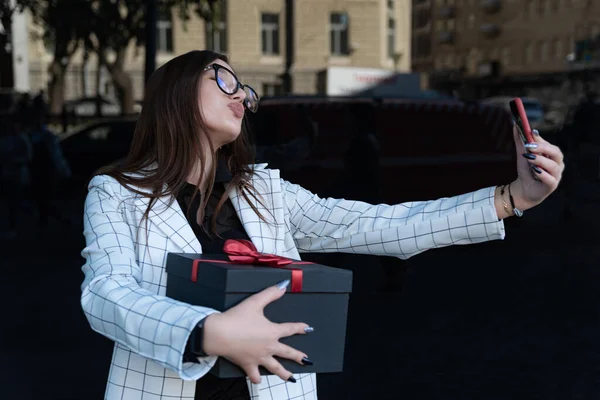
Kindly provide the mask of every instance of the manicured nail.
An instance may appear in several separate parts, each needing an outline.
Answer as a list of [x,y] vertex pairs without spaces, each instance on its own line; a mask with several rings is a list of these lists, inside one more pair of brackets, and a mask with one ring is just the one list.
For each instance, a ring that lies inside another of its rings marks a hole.
[[305,334],[306,333],[310,333],[314,331],[314,328],[310,326],[306,327],[304,329]]
[[531,160],[535,160],[536,159],[536,155],[527,153],[521,155],[527,159]]
[[537,129],[533,129],[532,132],[534,136],[540,136],[540,134],[538,130]]
[[303,365],[309,365],[309,366],[314,364],[313,362],[306,357],[305,357],[301,360]]
[[538,144],[534,143],[528,143],[524,144],[524,147],[528,149],[536,149],[538,148]]
[[533,165],[531,166],[532,168],[536,173],[541,174],[542,172],[542,170],[538,167]]
[[294,375],[290,376],[288,379],[288,382],[296,383],[296,379],[292,376]]
[[285,290],[288,286],[290,282],[289,278],[276,284],[277,288],[281,290]]

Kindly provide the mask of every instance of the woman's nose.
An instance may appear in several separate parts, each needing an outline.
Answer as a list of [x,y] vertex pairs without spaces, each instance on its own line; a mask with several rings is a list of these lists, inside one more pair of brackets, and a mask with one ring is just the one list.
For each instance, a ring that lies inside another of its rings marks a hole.
[[246,99],[246,94],[242,87],[238,87],[238,89],[235,94],[232,95],[232,98],[235,100],[242,102]]

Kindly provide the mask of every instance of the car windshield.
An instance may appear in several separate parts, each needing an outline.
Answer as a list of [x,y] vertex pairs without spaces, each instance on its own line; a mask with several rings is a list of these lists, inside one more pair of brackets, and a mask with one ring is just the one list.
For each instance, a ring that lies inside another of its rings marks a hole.
[[542,109],[542,105],[540,103],[531,101],[523,101],[523,106],[524,106],[526,110],[539,111],[543,110]]

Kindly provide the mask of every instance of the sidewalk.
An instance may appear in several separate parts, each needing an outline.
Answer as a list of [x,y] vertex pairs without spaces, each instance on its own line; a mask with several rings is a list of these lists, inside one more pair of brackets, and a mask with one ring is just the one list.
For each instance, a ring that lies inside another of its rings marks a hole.
[[[600,182],[587,182],[580,190],[574,220],[564,220],[561,215],[563,200],[560,191],[520,220],[506,220],[507,240],[471,246],[459,246],[426,252],[410,260],[403,291],[389,295],[375,295],[376,278],[379,273],[379,260],[374,257],[345,257],[336,259],[355,272],[355,293],[351,296],[344,373],[319,376],[319,394],[322,399],[527,399],[596,399],[600,390],[597,377],[600,370],[600,271],[600,251],[595,247],[600,237]],[[82,259],[79,254],[84,245],[81,233],[82,200],[73,199],[68,206],[75,225],[66,233],[56,226],[41,240],[36,240],[35,231],[13,241],[1,243],[3,278],[0,283],[4,304],[3,328],[0,335],[5,372],[0,381],[0,398],[10,400],[42,399],[47,400],[102,399],[113,344],[90,329],[79,307]]]

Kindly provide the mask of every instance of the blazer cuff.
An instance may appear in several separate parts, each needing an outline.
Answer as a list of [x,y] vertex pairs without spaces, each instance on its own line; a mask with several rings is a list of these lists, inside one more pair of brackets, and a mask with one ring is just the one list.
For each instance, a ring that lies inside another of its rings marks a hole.
[[[184,343],[184,348],[181,353],[182,355],[179,367],[179,375],[184,380],[197,380],[210,371],[210,370],[215,364],[219,356],[195,357],[189,350],[188,343],[192,332],[200,321],[204,319],[209,315],[220,312],[215,310],[214,310],[208,313],[203,313],[200,317],[196,319],[191,327],[187,337]],[[190,358],[194,358],[191,361]]]

